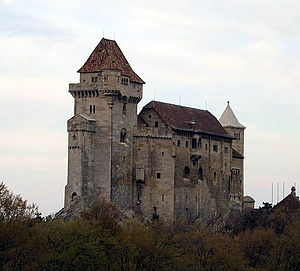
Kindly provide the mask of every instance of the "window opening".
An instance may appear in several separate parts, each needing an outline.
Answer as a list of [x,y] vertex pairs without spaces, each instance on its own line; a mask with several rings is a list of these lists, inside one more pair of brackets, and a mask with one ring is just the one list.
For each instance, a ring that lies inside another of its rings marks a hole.
[[202,180],[203,180],[203,171],[202,167],[199,167],[198,174],[198,178]]
[[180,147],[181,143],[181,141],[179,139],[177,142],[177,146]]
[[121,143],[125,143],[126,135],[126,130],[124,127],[121,131],[120,136],[120,141]]
[[155,121],[155,127],[158,127],[158,123],[159,122]]
[[189,144],[189,142],[187,140],[185,144],[186,148],[188,148]]
[[213,150],[214,152],[218,152],[218,146],[217,145],[213,145]]
[[161,172],[157,172],[156,175],[157,179],[161,179]]
[[162,202],[164,202],[165,196],[166,195],[162,194]]
[[123,109],[122,112],[123,110],[123,115],[126,115],[126,104],[123,105]]
[[192,147],[193,149],[197,148],[197,140],[198,139],[194,138],[192,140]]
[[189,178],[190,174],[190,168],[187,166],[185,166],[184,169],[184,178]]

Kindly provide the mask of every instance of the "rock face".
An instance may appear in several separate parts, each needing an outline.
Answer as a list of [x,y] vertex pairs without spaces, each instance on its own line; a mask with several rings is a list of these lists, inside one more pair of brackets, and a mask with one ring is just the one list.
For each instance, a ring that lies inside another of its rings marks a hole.
[[127,216],[138,215],[145,219],[157,217],[170,221],[179,216],[202,217],[217,213],[227,213],[231,208],[242,209],[243,191],[244,127],[237,120],[229,104],[224,112],[220,122],[208,111],[155,101],[148,103],[137,115],[137,105],[142,98],[143,86],[144,82],[132,69],[115,41],[102,39],[80,70],[80,83],[70,84],[69,91],[74,99],[74,115],[68,122],[68,180],[65,190],[65,207],[62,212],[66,217],[79,212],[101,198],[113,203]]

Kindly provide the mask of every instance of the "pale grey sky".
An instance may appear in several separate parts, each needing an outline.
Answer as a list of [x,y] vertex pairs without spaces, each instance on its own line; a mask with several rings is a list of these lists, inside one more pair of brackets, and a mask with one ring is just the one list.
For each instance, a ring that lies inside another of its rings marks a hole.
[[157,100],[176,104],[181,96],[181,105],[204,108],[206,103],[209,111],[219,118],[226,106],[226,101],[230,99],[232,108],[240,122],[246,126],[245,159],[245,194],[253,196],[259,206],[264,201],[271,201],[271,184],[280,182],[280,200],[282,196],[282,182],[285,182],[285,194],[289,193],[291,186],[299,181],[300,121],[300,1],[259,0],[199,1],[130,1],[117,1],[17,0],[0,0],[0,106],[1,122],[0,145],[0,180],[7,184],[14,192],[20,194],[31,202],[37,203],[44,215],[55,212],[63,206],[63,193],[66,180],[67,142],[66,122],[73,114],[73,99],[68,92],[68,83],[79,81],[77,71],[103,36],[116,40],[133,68],[146,83],[144,87],[144,96],[139,108],[153,99],[154,91]]

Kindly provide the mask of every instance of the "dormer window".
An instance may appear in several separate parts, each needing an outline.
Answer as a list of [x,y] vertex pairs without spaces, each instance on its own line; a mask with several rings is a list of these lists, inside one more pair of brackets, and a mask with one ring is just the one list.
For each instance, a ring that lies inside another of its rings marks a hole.
[[121,77],[121,84],[128,85],[129,83],[129,79],[125,77]]

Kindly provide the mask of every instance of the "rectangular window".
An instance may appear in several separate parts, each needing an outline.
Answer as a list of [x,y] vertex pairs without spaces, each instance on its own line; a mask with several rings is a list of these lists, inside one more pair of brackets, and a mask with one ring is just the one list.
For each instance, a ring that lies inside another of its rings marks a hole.
[[157,172],[156,174],[156,178],[159,179],[161,179],[161,172]]
[[163,193],[162,196],[162,202],[164,202],[165,197]]
[[180,147],[181,143],[181,141],[179,139],[177,142],[177,146]]
[[97,82],[97,77],[92,77],[91,80],[94,84],[95,83]]
[[189,142],[187,140],[185,145],[187,149],[189,145]]
[[213,145],[213,150],[214,152],[218,152],[218,146],[217,145]]
[[96,109],[95,105],[90,105],[90,114],[95,113]]

